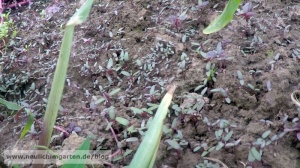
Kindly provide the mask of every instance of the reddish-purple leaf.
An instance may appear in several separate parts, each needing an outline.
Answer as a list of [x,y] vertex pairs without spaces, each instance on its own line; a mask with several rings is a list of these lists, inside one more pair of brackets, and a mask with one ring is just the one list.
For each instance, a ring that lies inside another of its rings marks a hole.
[[298,132],[297,134],[297,138],[300,142],[300,132]]

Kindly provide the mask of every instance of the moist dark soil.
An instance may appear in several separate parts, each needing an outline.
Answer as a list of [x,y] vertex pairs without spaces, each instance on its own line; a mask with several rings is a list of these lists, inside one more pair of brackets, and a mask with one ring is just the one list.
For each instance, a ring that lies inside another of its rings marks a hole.
[[[111,131],[107,127],[109,121],[121,144],[121,152],[116,156],[122,156],[126,151],[133,150],[129,155],[111,161],[114,167],[122,167],[128,165],[140,143],[142,135],[138,131],[156,112],[135,114],[131,107],[148,109],[152,104],[159,104],[170,85],[178,84],[165,126],[155,166],[156,167],[195,167],[206,160],[200,154],[219,143],[214,133],[219,129],[218,122],[226,120],[233,126],[229,128],[233,133],[230,142],[241,140],[237,145],[210,152],[206,157],[217,159],[231,168],[241,168],[247,163],[251,145],[267,131],[271,131],[268,139],[283,132],[285,124],[289,124],[299,116],[300,112],[292,102],[290,96],[293,91],[300,89],[299,67],[300,49],[300,3],[296,0],[284,0],[265,1],[251,0],[254,14],[248,23],[240,16],[235,16],[233,21],[221,31],[207,36],[201,32],[222,11],[226,3],[222,1],[211,1],[206,7],[198,8],[196,1],[141,0],[125,1],[103,0],[95,0],[87,21],[76,27],[67,78],[60,109],[56,125],[67,130],[71,123],[82,130],[77,132],[78,136],[62,137],[60,131],[54,129],[50,149],[60,149],[72,142],[73,147],[79,146],[85,137],[93,136],[91,150],[100,149],[109,149],[114,153],[119,149]],[[25,6],[11,11],[10,18],[14,21],[17,37],[5,39],[1,45],[1,97],[9,101],[16,102],[31,109],[36,119],[41,121],[44,113],[53,75],[59,52],[65,24],[83,2],[73,0],[63,1],[52,1],[46,0],[33,2],[30,6]],[[254,167],[271,168],[300,168],[300,144],[294,132],[290,132],[263,148],[262,160],[247,164]],[[19,149],[33,149],[37,142],[40,125],[36,122],[34,126],[37,133],[28,135],[18,142],[20,134],[27,120],[26,112],[22,112],[17,121],[12,113],[3,107],[0,114],[0,151],[2,156],[4,150]],[[216,49],[219,42],[221,42],[225,57],[234,57],[227,60],[215,58],[208,60],[196,51],[208,52]],[[109,108],[113,108],[116,116],[129,120],[129,126],[124,126],[108,116]],[[110,97],[108,101],[95,105],[95,101],[118,88],[122,90]],[[206,78],[208,61],[217,68],[214,74],[215,80]],[[202,96],[205,101],[203,108],[193,108],[200,99],[190,99],[191,96]],[[181,149],[175,150],[164,140],[171,139],[181,143]],[[177,17],[186,10],[187,17],[176,24],[170,18]],[[132,142],[125,142],[128,137],[137,137],[140,141]],[[227,94],[210,91],[217,88],[222,88]],[[123,53],[128,53],[129,59],[122,62]],[[237,70],[243,75],[243,85],[241,85]],[[189,112],[185,112],[187,102],[192,104]],[[113,60],[112,67],[107,68],[109,58]],[[132,133],[127,129],[132,125],[136,131]],[[205,79],[209,79],[207,84],[200,88]],[[202,144],[208,145],[196,150]],[[207,120],[217,125],[208,124]],[[175,125],[174,120],[179,121]],[[224,99],[229,98],[230,102]],[[182,132],[182,137],[178,137]]]

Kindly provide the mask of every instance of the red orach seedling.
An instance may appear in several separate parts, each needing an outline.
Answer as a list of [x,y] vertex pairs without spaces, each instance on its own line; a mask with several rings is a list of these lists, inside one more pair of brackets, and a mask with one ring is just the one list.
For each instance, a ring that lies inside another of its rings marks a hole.
[[250,2],[246,3],[242,8],[242,10],[239,10],[237,14],[238,15],[242,16],[246,21],[248,24],[250,19],[253,15],[254,16],[255,13],[251,11],[253,10],[252,3]]
[[171,23],[172,27],[176,27],[175,28],[178,33],[182,28],[183,30],[184,26],[182,22],[187,18],[186,12],[183,12],[183,13],[175,15],[173,15],[169,16],[169,20]]

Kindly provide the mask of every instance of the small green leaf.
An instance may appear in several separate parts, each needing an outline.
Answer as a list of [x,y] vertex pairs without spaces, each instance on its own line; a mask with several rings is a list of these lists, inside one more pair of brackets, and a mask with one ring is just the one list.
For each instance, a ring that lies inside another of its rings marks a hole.
[[256,160],[261,161],[261,156],[259,152],[257,151],[255,147],[252,147],[251,149],[251,153],[254,157]]
[[206,70],[210,70],[211,66],[211,62],[208,62],[206,65]]
[[126,149],[125,154],[124,152],[123,157],[125,157],[134,151],[130,149]]
[[269,130],[267,131],[262,134],[262,138],[264,139],[269,136],[269,134],[272,132]]
[[233,133],[233,131],[230,131],[224,138],[225,143],[226,142],[232,137]]
[[193,149],[193,152],[196,152],[201,149],[201,146],[197,146],[197,147]]
[[122,156],[118,156],[113,159],[114,162],[122,159]]
[[272,136],[271,141],[273,141],[278,140],[278,136],[277,135],[273,135],[275,136]]
[[218,88],[210,90],[210,92],[220,92],[221,90],[221,88]]
[[127,119],[120,117],[116,117],[116,121],[125,126],[126,126],[130,123],[129,122]]
[[128,52],[125,52],[124,57],[124,61],[128,61],[129,59]]
[[225,99],[226,103],[229,103],[227,104],[231,103],[231,101],[229,97],[226,97]]
[[237,74],[239,80],[243,80],[243,76],[241,72],[241,70],[240,72],[238,69]]
[[216,139],[220,140],[221,138],[221,134],[222,136],[223,130],[221,129],[216,131],[215,130],[215,135]]
[[98,104],[103,102],[107,99],[103,98],[98,99],[96,102],[95,100],[95,104]]
[[193,90],[196,91],[197,91],[203,87],[204,87],[204,85],[200,85],[198,86]]
[[114,107],[112,105],[109,109],[109,115],[110,119],[114,119],[115,117]]
[[210,34],[218,31],[225,27],[232,19],[235,12],[238,8],[241,2],[241,0],[229,0],[229,1],[226,5],[224,10],[221,15],[218,16],[215,20],[211,22],[209,26],[203,30],[203,33],[206,34]]
[[26,125],[25,125],[20,137],[20,139],[24,138],[24,137],[31,128],[32,125],[34,121],[34,116],[30,110],[26,109],[25,109],[27,113],[28,117]]
[[253,91],[255,89],[253,85],[249,84],[248,83],[248,87],[252,89]]
[[251,151],[249,151],[248,156],[248,162],[254,162],[255,160],[255,158]]
[[177,124],[178,120],[179,119],[175,118],[174,119],[171,126],[172,129],[175,129]]
[[5,105],[8,109],[13,110],[20,110],[21,108],[22,107],[18,105],[18,104],[4,100],[5,99],[0,98],[0,104],[1,104]]
[[130,137],[132,138],[128,138],[127,137],[126,142],[134,142],[138,141],[138,138],[136,137]]
[[113,60],[114,59],[110,58],[107,65],[107,69],[110,69],[113,65]]
[[208,151],[209,152],[211,152],[215,150],[217,148],[215,146],[211,147]]
[[201,95],[204,95],[206,92],[208,88],[206,87],[201,91]]
[[180,149],[180,146],[177,141],[168,139],[166,141],[172,148],[176,149]]
[[110,121],[105,129],[106,131],[110,129],[112,124]]
[[216,150],[219,150],[224,147],[225,144],[222,142],[218,142],[218,145],[216,146]]
[[131,76],[130,73],[129,73],[126,71],[123,71],[120,73],[126,76],[129,77]]
[[135,114],[139,114],[143,113],[143,110],[133,107],[130,107],[130,108]]
[[118,88],[114,90],[109,93],[110,96],[112,96],[119,92],[119,91],[122,89]]
[[202,157],[206,156],[209,152],[208,151],[204,151],[201,155]]
[[150,90],[150,94],[153,94],[151,95],[155,94],[155,85],[153,85]]
[[187,38],[188,37],[184,34],[182,37],[182,42],[185,43]]

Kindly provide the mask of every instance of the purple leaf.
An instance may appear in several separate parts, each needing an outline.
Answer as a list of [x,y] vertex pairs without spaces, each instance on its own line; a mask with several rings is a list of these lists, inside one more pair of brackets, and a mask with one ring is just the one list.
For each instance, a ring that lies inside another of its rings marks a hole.
[[246,3],[242,8],[242,9],[245,13],[253,11],[252,10],[252,3],[250,2]]
[[196,6],[198,9],[202,9],[203,8],[209,4],[209,1],[205,1],[201,3]]
[[53,14],[59,12],[60,9],[61,8],[55,5],[51,6],[47,8],[46,7],[46,12],[50,14]]
[[168,20],[172,22],[175,22],[177,18],[177,16],[173,15],[172,15],[168,17]]
[[73,131],[75,131],[77,133],[81,131],[81,128],[79,127],[74,127]]
[[218,52],[217,54],[217,51],[213,50],[214,51],[210,51],[206,53],[206,57],[208,58],[211,58],[217,56]]
[[73,122],[72,121],[67,129],[68,132],[72,132],[75,127],[75,123]]
[[298,132],[297,134],[297,138],[300,142],[300,132]]

